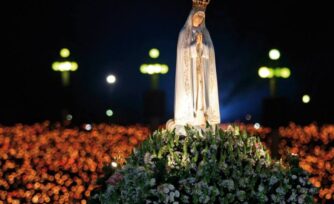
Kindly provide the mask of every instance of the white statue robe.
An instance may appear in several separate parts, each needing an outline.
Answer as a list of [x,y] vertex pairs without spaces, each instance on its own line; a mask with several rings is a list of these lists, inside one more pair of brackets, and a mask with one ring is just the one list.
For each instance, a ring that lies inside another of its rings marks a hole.
[[[198,28],[193,28],[191,18],[194,12],[194,9],[190,15],[186,24],[180,33],[179,37],[177,55],[176,79],[175,88],[175,107],[174,120],[176,127],[181,127],[186,125],[190,125],[200,127],[204,127],[207,122],[212,125],[220,124],[220,116],[216,69],[214,49],[209,33],[205,27],[204,23]],[[200,78],[197,77],[197,63],[198,51],[196,47],[196,36],[199,32],[203,35],[203,40],[200,64]]]

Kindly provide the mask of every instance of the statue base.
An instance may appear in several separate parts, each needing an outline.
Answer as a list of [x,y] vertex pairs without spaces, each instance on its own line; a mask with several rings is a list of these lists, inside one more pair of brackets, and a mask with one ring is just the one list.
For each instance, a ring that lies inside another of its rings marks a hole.
[[[167,121],[166,126],[166,130],[167,130],[171,132],[175,130],[175,134],[179,135],[183,135],[187,136],[186,130],[185,127],[187,126],[197,130],[200,134],[201,136],[202,134],[202,130],[212,129],[210,130],[215,131],[217,127],[218,124],[212,125],[210,124],[209,123],[201,125],[193,125],[187,124],[186,126],[182,125],[177,125],[173,119],[171,119]],[[209,124],[209,127],[207,125]]]

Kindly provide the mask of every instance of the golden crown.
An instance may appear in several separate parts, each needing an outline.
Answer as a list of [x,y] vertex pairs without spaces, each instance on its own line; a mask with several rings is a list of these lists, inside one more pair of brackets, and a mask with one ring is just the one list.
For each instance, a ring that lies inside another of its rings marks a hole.
[[209,4],[211,0],[193,0],[193,6],[197,8],[204,9],[206,9],[207,5]]

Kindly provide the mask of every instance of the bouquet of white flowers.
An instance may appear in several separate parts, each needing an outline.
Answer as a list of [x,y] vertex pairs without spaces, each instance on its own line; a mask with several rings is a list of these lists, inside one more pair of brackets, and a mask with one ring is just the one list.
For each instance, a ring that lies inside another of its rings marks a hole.
[[308,174],[298,167],[298,158],[292,157],[287,165],[280,162],[272,161],[269,154],[257,137],[250,136],[245,132],[240,133],[238,127],[225,130],[208,128],[200,133],[196,128],[186,127],[187,136],[177,135],[173,132],[164,130],[155,132],[148,140],[144,141],[128,160],[126,164],[118,169],[109,171],[107,180],[104,186],[92,196],[91,202],[132,204],[137,203],[169,203],[173,204],[182,203],[192,203],[196,204],[203,203],[313,203],[313,197],[318,191],[308,181]]

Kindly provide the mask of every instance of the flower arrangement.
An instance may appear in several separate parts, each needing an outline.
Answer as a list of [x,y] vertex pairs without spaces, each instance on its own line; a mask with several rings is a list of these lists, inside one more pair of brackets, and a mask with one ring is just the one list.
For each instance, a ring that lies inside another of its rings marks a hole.
[[100,180],[101,188],[95,191],[91,201],[99,203],[170,203],[174,204],[181,203],[288,203],[313,203],[313,196],[318,192],[308,180],[308,174],[298,167],[298,157],[290,157],[287,164],[273,161],[259,139],[248,135],[246,131],[240,132],[239,128],[230,127],[225,130],[217,128],[215,130],[209,127],[200,133],[196,128],[186,127],[187,136],[177,135],[173,132],[163,130],[157,131],[139,146],[129,158],[124,166],[117,168],[109,168],[105,178]]
[[[253,136],[257,136],[261,138],[259,139],[266,139],[266,138],[271,132],[272,131],[271,128],[260,126],[257,127],[255,124],[236,123],[235,123],[234,124],[236,127],[237,125],[241,132],[242,131],[246,131],[249,135]],[[230,125],[231,124],[224,123],[220,125],[220,128],[225,129],[227,129]]]
[[91,193],[96,187],[96,180],[103,175],[103,167],[114,161],[120,164],[132,153],[133,148],[147,138],[149,134],[149,129],[141,126],[127,126],[129,127],[103,124],[95,125],[91,125],[88,131],[84,128],[66,128],[58,124],[52,125],[48,122],[28,126],[19,124],[12,127],[6,127],[0,126],[0,204],[7,203],[86,203]]

